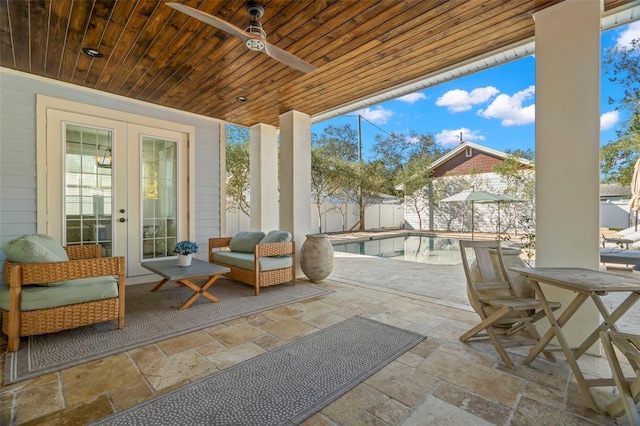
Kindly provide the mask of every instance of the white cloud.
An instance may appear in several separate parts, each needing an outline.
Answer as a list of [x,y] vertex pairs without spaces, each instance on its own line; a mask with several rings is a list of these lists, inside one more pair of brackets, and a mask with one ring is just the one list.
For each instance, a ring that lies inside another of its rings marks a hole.
[[601,115],[600,120],[600,130],[607,130],[611,128],[617,123],[619,119],[619,115],[618,111],[614,110],[614,111],[607,112]]
[[399,97],[397,100],[411,104],[412,104],[420,100],[425,99],[428,97],[422,93],[418,92],[414,93],[413,93]]
[[525,89],[516,93],[512,96],[504,94],[499,94],[486,109],[478,111],[478,114],[486,118],[497,118],[502,120],[501,124],[505,126],[520,125],[532,123],[535,121],[535,103],[524,107],[522,103],[534,97],[536,87],[532,85]]
[[625,30],[620,33],[616,43],[616,47],[621,48],[625,48],[627,49],[631,47],[631,40],[636,39],[640,39],[640,21],[636,21],[628,25]]
[[477,130],[471,130],[467,128],[458,128],[460,129],[444,130],[439,133],[435,135],[436,142],[442,145],[456,145],[460,143],[460,135],[462,132],[462,137],[463,141],[473,142],[474,141],[484,141],[485,137]]
[[477,88],[469,92],[459,89],[450,90],[436,100],[436,105],[441,106],[446,106],[450,112],[460,112],[470,110],[473,105],[484,103],[500,92],[498,89],[492,86],[488,86],[481,88]]
[[367,120],[375,124],[386,124],[393,115],[393,111],[385,109],[380,106],[375,108],[367,108],[360,110],[356,111],[355,113],[360,115]]

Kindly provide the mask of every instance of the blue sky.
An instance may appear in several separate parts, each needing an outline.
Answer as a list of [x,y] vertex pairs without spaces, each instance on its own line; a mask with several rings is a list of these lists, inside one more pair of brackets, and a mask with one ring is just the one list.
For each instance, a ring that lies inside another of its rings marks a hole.
[[[458,144],[461,131],[464,141],[474,142],[501,151],[508,149],[535,149],[535,56],[529,56],[383,103],[343,116],[312,125],[312,132],[320,134],[326,126],[350,124],[353,128],[357,128],[357,113],[363,117],[362,126],[363,158],[371,159],[370,149],[376,134],[414,131],[421,134],[430,133],[434,135],[437,142],[446,148],[453,148]],[[601,146],[616,138],[615,131],[624,119],[623,113],[618,113],[607,101],[607,96],[619,94],[621,90],[610,83],[603,70],[601,84]],[[616,44],[628,46],[631,40],[640,37],[640,21],[602,33],[601,46],[603,50]]]

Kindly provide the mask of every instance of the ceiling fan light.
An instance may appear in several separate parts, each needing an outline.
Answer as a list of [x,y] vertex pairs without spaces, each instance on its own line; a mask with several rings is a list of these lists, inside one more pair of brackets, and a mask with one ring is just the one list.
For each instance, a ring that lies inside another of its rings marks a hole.
[[256,39],[248,39],[245,43],[247,48],[254,51],[261,51],[265,49],[265,44],[262,40]]

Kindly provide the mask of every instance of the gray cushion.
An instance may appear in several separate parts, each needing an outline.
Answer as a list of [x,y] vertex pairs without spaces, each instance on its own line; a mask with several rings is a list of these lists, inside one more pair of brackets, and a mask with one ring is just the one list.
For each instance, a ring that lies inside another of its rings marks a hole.
[[6,242],[3,246],[3,250],[8,260],[17,263],[38,263],[49,262],[68,261],[69,257],[61,244],[49,236],[40,234],[30,234]]
[[259,244],[271,243],[282,242],[290,242],[292,238],[291,234],[289,232],[285,231],[276,230],[272,230],[261,240]]
[[[118,297],[118,283],[117,279],[111,276],[105,276],[65,281],[53,286],[29,285],[22,286],[21,297],[21,311],[25,311],[50,308],[73,304]],[[0,307],[4,310],[9,311],[9,284],[3,284],[0,288]]]
[[[254,270],[254,255],[249,253],[243,253],[222,251],[213,253],[213,262],[219,262],[246,270]],[[261,272],[287,268],[292,266],[292,256],[281,256],[265,257],[259,257],[259,268]]]
[[261,231],[242,231],[235,235],[231,240],[229,244],[229,248],[231,251],[243,253],[254,253],[255,245],[259,243],[265,236],[265,233]]

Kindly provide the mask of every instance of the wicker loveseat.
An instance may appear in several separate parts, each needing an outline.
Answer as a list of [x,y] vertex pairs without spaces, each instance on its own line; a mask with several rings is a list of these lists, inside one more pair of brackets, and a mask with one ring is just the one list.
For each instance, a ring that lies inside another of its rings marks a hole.
[[255,290],[255,296],[259,294],[260,288],[283,283],[292,282],[295,286],[295,244],[291,239],[291,234],[285,231],[272,231],[266,234],[260,231],[247,231],[238,233],[235,237],[218,237],[209,239],[209,262],[230,268],[230,272],[225,274],[226,277],[254,286]]
[[[20,341],[20,337],[54,332],[111,320],[118,320],[118,328],[122,328],[124,324],[125,279],[125,257],[101,257],[101,247],[97,245],[59,247],[63,257],[70,260],[46,261],[33,256],[35,264],[28,261],[30,255],[25,255],[19,263],[10,261],[6,243],[4,247],[7,257],[3,265],[3,285],[0,289],[0,304],[2,319],[2,332],[8,336],[8,351],[17,351]],[[26,237],[47,237],[35,235]]]

